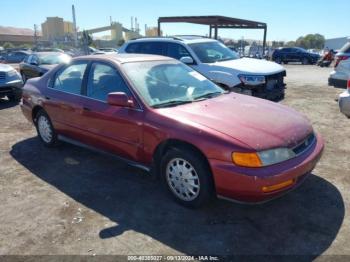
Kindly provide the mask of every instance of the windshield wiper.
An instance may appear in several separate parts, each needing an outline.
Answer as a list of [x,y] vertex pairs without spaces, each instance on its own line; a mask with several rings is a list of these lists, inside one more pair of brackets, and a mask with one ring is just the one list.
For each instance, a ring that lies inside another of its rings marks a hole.
[[214,92],[206,93],[204,94],[194,98],[194,100],[197,100],[205,98],[210,98],[223,94],[227,93],[226,92],[216,91],[218,92]]
[[188,100],[170,100],[172,101],[163,102],[165,103],[156,104],[151,107],[155,108],[159,108],[166,107],[175,106],[188,103],[192,103],[192,101]]

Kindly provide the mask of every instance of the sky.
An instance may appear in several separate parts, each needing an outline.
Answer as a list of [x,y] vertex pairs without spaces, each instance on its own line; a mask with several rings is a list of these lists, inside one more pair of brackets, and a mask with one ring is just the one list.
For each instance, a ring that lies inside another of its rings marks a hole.
[[[72,22],[71,4],[75,5],[77,20],[77,26],[81,29],[89,29],[109,25],[111,16],[113,21],[118,21],[125,27],[130,28],[131,16],[137,17],[143,34],[145,25],[156,26],[158,16],[219,15],[264,22],[268,25],[267,39],[281,41],[295,40],[299,37],[311,33],[321,33],[327,38],[350,36],[350,31],[348,26],[349,12],[348,8],[349,0],[245,0],[174,0],[170,1],[164,0],[131,0],[127,1],[113,0],[100,0],[96,1],[86,0],[0,0],[1,11],[0,20],[0,26],[9,26],[27,28],[33,28],[35,23],[40,26],[47,16],[58,16]],[[208,27],[199,25],[185,24],[166,24],[162,25],[163,32],[168,35],[187,34],[203,35],[208,34]],[[221,29],[218,36],[236,39],[263,39],[263,30],[237,30]]]

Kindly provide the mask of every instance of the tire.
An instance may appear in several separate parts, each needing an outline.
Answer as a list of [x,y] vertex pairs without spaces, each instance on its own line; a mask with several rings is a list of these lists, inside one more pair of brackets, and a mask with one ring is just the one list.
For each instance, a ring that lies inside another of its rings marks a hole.
[[[184,148],[173,148],[167,151],[161,162],[161,176],[165,186],[176,202],[186,207],[193,208],[198,208],[208,203],[214,197],[214,185],[212,175],[206,162],[198,153],[192,150]],[[181,170],[177,167],[181,166]],[[184,172],[187,172],[186,176]]]
[[280,57],[277,57],[275,60],[276,63],[281,64],[282,64],[283,61],[282,60]]
[[301,61],[302,64],[304,65],[308,65],[309,64],[309,60],[307,58],[303,58]]
[[36,114],[35,119],[35,125],[37,130],[38,136],[43,144],[48,147],[53,147],[58,145],[58,141],[57,134],[48,115],[47,114],[44,110],[41,110]]

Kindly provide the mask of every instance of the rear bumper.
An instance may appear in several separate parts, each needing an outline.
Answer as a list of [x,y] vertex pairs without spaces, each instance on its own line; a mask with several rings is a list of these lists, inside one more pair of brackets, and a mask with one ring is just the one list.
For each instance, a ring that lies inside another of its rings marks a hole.
[[348,117],[350,117],[350,95],[349,91],[346,91],[339,95],[339,108],[342,113]]
[[347,88],[347,80],[333,78],[331,77],[329,78],[328,79],[328,85],[331,86],[339,88]]
[[[222,198],[235,200],[241,202],[256,203],[266,201],[277,197],[295,188],[302,183],[305,179],[312,171],[321,157],[324,146],[324,140],[319,136],[317,136],[317,142],[306,152],[305,152],[300,156],[280,164],[262,168],[243,168],[235,166],[231,163],[215,160],[209,160],[213,172],[217,195]],[[267,193],[263,192],[262,188],[268,186],[277,185],[289,180],[294,180],[293,184],[278,190]]]

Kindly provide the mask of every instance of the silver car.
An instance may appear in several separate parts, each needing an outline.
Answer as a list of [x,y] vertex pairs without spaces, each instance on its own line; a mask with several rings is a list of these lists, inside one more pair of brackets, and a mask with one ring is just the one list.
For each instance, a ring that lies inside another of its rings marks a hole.
[[343,93],[339,95],[339,107],[341,112],[349,118],[350,118],[350,80],[348,80],[347,83],[347,90],[343,92]]
[[350,80],[350,42],[349,42],[343,46],[341,50],[337,53],[336,58],[336,62],[334,71],[332,72],[331,73],[328,81],[330,86],[332,86],[340,88],[347,88],[347,82],[349,78]]
[[22,94],[22,90],[23,82],[21,76],[12,66],[4,64],[0,64],[0,98],[7,96],[10,101],[19,102],[21,98]]

